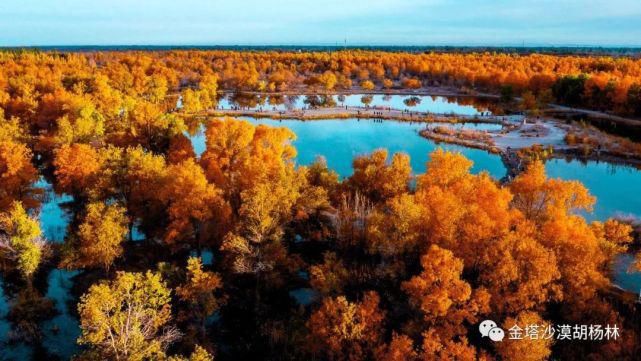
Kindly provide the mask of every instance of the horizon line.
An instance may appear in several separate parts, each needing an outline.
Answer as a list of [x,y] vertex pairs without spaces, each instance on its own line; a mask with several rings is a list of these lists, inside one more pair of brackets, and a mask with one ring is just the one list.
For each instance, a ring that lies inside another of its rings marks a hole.
[[534,44],[530,45],[514,44],[425,44],[421,45],[413,44],[401,45],[379,44],[361,44],[319,43],[317,44],[66,44],[44,45],[0,45],[0,49],[16,49],[33,48],[37,49],[74,48],[163,48],[277,48],[281,47],[286,48],[312,48],[316,47],[335,48],[514,48],[527,49],[546,48],[567,49],[576,48],[599,49],[637,49],[641,50],[641,44],[635,45],[619,45],[615,44],[609,45],[579,44]]

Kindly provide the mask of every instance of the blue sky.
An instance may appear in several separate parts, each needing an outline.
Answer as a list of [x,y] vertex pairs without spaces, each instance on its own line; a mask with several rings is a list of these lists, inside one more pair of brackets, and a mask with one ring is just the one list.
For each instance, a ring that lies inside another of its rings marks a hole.
[[641,0],[464,0],[454,1],[432,0],[196,0],[4,0],[0,2],[0,46],[65,45],[330,45],[347,40],[348,45],[520,45],[588,45],[641,46]]

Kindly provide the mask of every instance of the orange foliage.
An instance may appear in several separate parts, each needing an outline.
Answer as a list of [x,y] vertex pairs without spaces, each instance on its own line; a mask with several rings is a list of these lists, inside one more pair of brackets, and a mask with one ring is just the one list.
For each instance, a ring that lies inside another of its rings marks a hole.
[[386,150],[381,149],[374,151],[370,156],[361,156],[354,159],[353,163],[354,173],[349,179],[348,183],[353,189],[357,190],[365,195],[373,201],[377,202],[386,200],[403,193],[408,190],[411,173],[411,168],[408,155],[402,153],[398,153],[393,156],[390,164],[387,163],[388,154]]
[[360,360],[365,359],[380,347],[381,337],[381,328],[384,318],[384,314],[379,308],[379,296],[374,292],[369,292],[364,295],[362,302],[351,303],[343,296],[325,299],[319,309],[311,315],[307,325],[310,332],[310,346],[314,353],[325,354],[330,360]]
[[170,244],[174,244],[178,241],[195,239],[199,244],[205,235],[203,231],[203,224],[218,215],[224,218],[228,213],[227,206],[221,197],[220,190],[208,182],[201,167],[189,158],[184,162],[168,166],[164,185],[160,191],[160,196],[166,203],[170,221],[165,236],[165,241]]
[[32,153],[24,144],[13,142],[15,141],[0,141],[0,210],[7,210],[16,200],[21,202],[28,209],[36,207],[38,204],[35,191],[32,187],[32,183],[36,181],[38,177],[37,171],[31,162]]
[[98,153],[91,145],[76,143],[71,145],[65,145],[56,151],[55,156],[54,164],[56,168],[55,173],[57,180],[57,188],[59,192],[79,195],[91,188],[97,180],[96,178],[101,167],[102,161]]

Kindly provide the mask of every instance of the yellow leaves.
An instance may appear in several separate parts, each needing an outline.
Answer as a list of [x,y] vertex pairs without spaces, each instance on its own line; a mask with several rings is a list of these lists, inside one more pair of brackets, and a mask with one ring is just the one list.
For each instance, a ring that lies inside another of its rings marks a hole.
[[618,241],[624,241],[626,229],[610,222],[608,226],[610,234],[616,241],[609,243],[605,239],[605,226],[598,224],[589,227],[583,218],[574,214],[578,210],[590,210],[595,200],[579,182],[554,179],[547,179],[542,161],[537,161],[532,163],[524,173],[519,176],[509,185],[514,195],[513,206],[522,212],[526,219],[536,224],[537,230],[534,236],[540,244],[554,252],[562,277],[563,293],[571,296],[566,299],[571,302],[584,302],[594,295],[597,290],[607,284],[606,276],[602,272],[605,264],[613,254],[612,249]]
[[162,115],[161,109],[157,106],[151,103],[139,101],[133,104],[133,108],[130,110],[128,115],[131,122],[137,126],[142,129],[153,126],[154,124],[158,122]]
[[[595,295],[596,291],[608,283],[604,273],[605,265],[613,253],[607,250],[614,245],[603,240],[606,231],[602,225],[596,224],[590,227],[583,218],[574,213],[579,210],[590,210],[595,200],[584,186],[576,181],[565,181],[557,179],[547,179],[543,163],[539,161],[535,161],[509,185],[514,195],[513,206],[522,212],[526,219],[536,224],[537,232],[534,237],[544,246],[554,252],[562,276],[563,294],[572,296],[566,298],[567,301],[582,304]],[[612,237],[617,238],[621,231],[617,225],[610,223]]]
[[191,355],[187,358],[180,356],[171,356],[165,360],[167,361],[213,361],[214,357],[206,350],[202,347],[197,344],[194,350]]
[[27,133],[21,121],[17,117],[13,117],[10,119],[5,119],[3,110],[0,107],[0,142],[15,141],[24,141],[27,137]]
[[526,91],[522,96],[522,100],[520,106],[522,111],[534,111],[538,110],[538,104],[536,99],[533,93],[529,91]]
[[[215,52],[119,53],[80,55],[25,54],[1,55],[0,94],[0,117],[0,209],[15,212],[5,214],[3,258],[27,277],[35,272],[43,252],[36,221],[13,209],[12,201],[21,200],[25,209],[32,209],[30,186],[38,178],[27,146],[19,143],[32,140],[26,129],[38,135],[38,150],[47,155],[52,143],[58,147],[54,161],[57,191],[72,193],[87,212],[73,222],[76,261],[106,267],[120,254],[127,223],[135,221],[151,239],[163,233],[167,243],[190,249],[205,245],[220,250],[233,271],[256,273],[257,294],[271,288],[281,294],[288,275],[300,269],[297,253],[288,254],[288,241],[302,237],[330,250],[321,261],[309,265],[311,287],[327,297],[309,319],[312,347],[324,359],[456,359],[493,358],[492,348],[466,343],[470,324],[486,313],[522,321],[541,320],[534,312],[548,311],[562,302],[560,311],[591,310],[599,289],[609,284],[606,273],[611,259],[630,244],[630,227],[612,220],[588,225],[576,211],[589,210],[594,201],[581,184],[546,178],[544,164],[536,162],[508,186],[502,186],[486,174],[470,175],[472,163],[459,154],[439,150],[433,153],[426,174],[420,176],[415,190],[410,187],[412,176],[408,156],[380,151],[354,160],[354,174],[344,185],[324,163],[295,168],[294,133],[231,119],[213,120],[207,126],[207,150],[197,164],[180,113],[173,113],[176,95],[182,91],[184,112],[192,113],[214,106],[219,84],[227,90],[297,89],[301,84],[328,89],[351,89],[353,80],[364,89],[400,87],[413,88],[440,83],[497,90],[511,84],[531,110],[551,99],[550,88],[560,76],[584,71],[593,73],[586,87],[602,93],[615,79],[614,90],[602,96],[624,112],[629,110],[638,91],[637,63],[628,59],[598,61],[592,58],[490,54],[411,54],[344,51],[334,54],[252,53]],[[101,352],[99,358],[158,359],[173,334],[162,333],[169,320],[169,292],[162,282],[143,275],[119,274],[114,281],[94,286],[81,302],[83,341]],[[182,320],[189,324],[190,311],[202,319],[220,306],[222,282],[217,274],[205,271],[199,259],[191,258],[177,290]],[[346,291],[352,298],[363,284],[378,288],[396,317],[405,292],[415,313],[403,314],[389,323],[409,336],[393,336],[389,347],[378,347],[395,331],[382,325],[383,313],[374,294],[358,299],[337,296]],[[549,345],[504,343],[496,351],[502,359],[549,357]],[[191,358],[195,361],[212,357],[199,347]],[[600,75],[590,70],[603,64],[613,68]],[[272,96],[270,106],[284,102]],[[305,242],[291,248],[308,250]]]
[[514,221],[515,211],[510,208],[510,203],[513,197],[509,190],[500,186],[487,173],[483,173],[474,177],[471,181],[471,187],[469,192],[464,192],[461,198],[467,213],[464,222],[460,223],[461,231],[461,239],[468,240],[476,239],[487,240],[507,232],[509,228]]
[[353,164],[354,171],[353,175],[349,178],[348,183],[354,190],[362,193],[375,202],[381,202],[408,191],[411,178],[411,168],[408,155],[403,153],[395,153],[389,165],[387,162],[388,152],[384,149],[379,149],[367,156],[361,156],[354,159]]
[[129,207],[141,212],[144,212],[143,208],[148,207],[148,200],[156,199],[158,191],[162,186],[167,171],[164,157],[152,153],[144,150],[141,146],[134,148],[128,148],[126,151],[126,165],[122,166],[126,171],[126,182],[130,191],[131,196],[130,198]]
[[231,119],[211,120],[207,128],[207,149],[202,157],[202,164],[206,171],[208,179],[224,190],[224,194],[239,222],[236,232],[250,243],[259,244],[267,240],[277,240],[281,233],[280,225],[290,216],[292,207],[300,197],[301,188],[304,184],[304,174],[295,171],[292,159],[295,155],[295,149],[290,145],[295,135],[287,128],[275,128],[263,126],[254,127],[248,122]]
[[8,213],[2,216],[2,220],[3,230],[9,234],[14,242],[21,243],[27,242],[40,236],[40,229],[37,220],[31,219],[20,202],[14,202]]
[[560,265],[553,251],[544,247],[529,235],[521,230],[516,231],[497,241],[482,251],[484,256],[479,266],[480,272],[480,278],[492,296],[492,307],[498,314],[512,314],[523,310],[540,309],[548,302],[552,300],[560,301],[563,296],[561,286],[559,282],[561,278]]
[[259,181],[269,174],[277,175],[286,167],[288,162],[296,156],[296,152],[290,143],[296,138],[290,129],[282,128],[274,128],[261,125],[255,127],[248,122],[228,118],[223,120],[217,119],[211,120],[207,125],[207,149],[203,155],[203,162],[212,181],[219,182],[231,188],[235,182],[239,182],[238,173],[244,171],[244,176],[250,178],[255,175]]
[[135,99],[131,99],[123,115],[127,121],[128,127],[123,127],[125,132],[135,140],[138,144],[143,145],[146,149],[158,151],[167,142],[170,137],[181,133],[187,129],[182,118],[174,114],[164,112],[160,105]]
[[287,216],[291,209],[293,202],[296,198],[290,197],[288,193],[290,189],[283,187],[273,189],[269,184],[261,183],[241,193],[242,205],[239,212],[243,227],[242,232],[248,240],[254,243],[261,243],[267,240],[274,240],[279,238],[281,234],[280,226],[283,219]]
[[632,235],[633,227],[629,224],[623,223],[614,219],[609,219],[603,224],[604,238],[607,240],[621,246],[628,244],[633,241]]
[[452,192],[448,192],[438,187],[430,187],[429,189],[418,191],[416,195],[417,202],[423,207],[422,217],[424,226],[431,241],[449,248],[453,243],[459,241],[457,235],[459,231],[462,220],[466,213],[465,202]]
[[318,186],[323,188],[330,192],[335,189],[339,182],[339,177],[337,173],[327,167],[326,159],[322,157],[317,157],[313,163],[306,168],[306,176],[309,184],[314,186]]
[[[133,148],[123,148],[110,145],[100,148],[95,148],[86,144],[75,143],[60,148],[56,151],[54,160],[57,191],[71,194],[94,201],[98,200],[102,201],[112,198],[124,198],[130,211],[138,211],[143,200],[158,199],[157,194],[163,181],[165,172],[165,162],[163,156],[146,151],[140,146]],[[147,202],[146,207],[151,206]]]
[[78,95],[72,95],[66,100],[67,104],[62,107],[65,113],[56,120],[57,127],[55,139],[58,144],[69,144],[77,142],[86,143],[97,140],[105,134],[105,117],[96,109],[96,105],[87,97]]
[[426,320],[447,316],[450,307],[459,307],[471,297],[471,286],[461,279],[461,274],[463,270],[463,262],[454,256],[451,251],[432,245],[427,252],[421,259],[421,263],[423,270],[421,274],[403,283],[402,288],[409,295],[411,303],[422,311]]
[[265,166],[272,168],[271,171],[275,171],[294,165],[291,163],[296,156],[296,150],[291,143],[296,139],[296,135],[290,129],[282,127],[271,127],[263,125],[257,125],[252,144],[252,155],[258,160],[265,162]]
[[145,95],[148,100],[153,103],[158,103],[162,102],[165,98],[168,91],[168,83],[167,78],[159,74],[154,74],[148,78],[146,86],[146,90]]
[[329,71],[326,71],[318,77],[318,79],[319,83],[323,85],[323,87],[327,90],[332,90],[334,89],[336,85],[338,80],[336,76],[333,72]]
[[474,347],[467,344],[467,339],[465,338],[459,342],[448,340],[440,336],[438,329],[430,328],[422,334],[423,339],[422,348],[422,360],[429,361],[451,360],[470,361],[476,360]]
[[115,259],[121,255],[123,251],[121,245],[125,239],[128,232],[128,220],[125,214],[125,209],[117,204],[107,205],[101,202],[95,202],[87,205],[85,218],[78,228],[77,236],[79,244],[75,247],[74,254],[70,256],[75,259],[68,266],[75,267],[84,267],[101,266],[105,269],[108,269]]
[[101,159],[98,152],[91,146],[86,144],[75,143],[71,145],[65,145],[56,151],[54,162],[58,189],[62,192],[73,194],[79,194],[87,190],[96,181],[96,177],[102,165]]
[[610,258],[612,258],[618,254],[627,251],[628,246],[633,240],[632,233],[633,229],[630,224],[623,223],[614,219],[608,219],[607,221],[603,222],[596,221],[591,224],[591,228],[600,243],[602,249],[607,253]]
[[384,79],[383,82],[383,87],[387,89],[391,89],[394,85],[394,81],[390,79]]
[[0,141],[0,210],[7,209],[13,201],[22,201],[27,208],[34,208],[38,203],[34,197],[31,185],[38,179],[37,171],[31,162],[32,154],[27,145],[8,140]]
[[195,159],[195,153],[190,139],[183,134],[179,134],[172,137],[171,136],[169,148],[167,152],[167,160],[169,163],[176,164],[188,159]]
[[375,85],[372,81],[368,80],[362,81],[360,85],[363,90],[369,90],[367,91],[373,90],[375,89]]
[[208,353],[205,349],[197,345],[193,353],[189,356],[189,361],[213,361],[214,359],[212,355]]
[[[276,265],[277,258],[281,257],[282,248],[280,241],[283,231],[282,227],[291,217],[292,208],[299,195],[298,191],[299,185],[284,183],[276,184],[260,183],[241,193],[241,206],[238,212],[238,217],[234,231],[226,236],[220,249],[229,252],[234,259],[235,268],[236,272],[255,272],[273,269]],[[266,248],[271,250],[265,251]]]
[[526,311],[518,314],[516,318],[511,317],[506,319],[502,326],[506,334],[504,341],[495,343],[497,351],[502,360],[511,361],[540,361],[547,360],[551,353],[550,349],[553,343],[553,339],[543,337],[539,337],[535,339],[527,338],[513,340],[508,337],[510,328],[514,327],[515,325],[521,329],[521,334],[523,336],[525,327],[531,325],[539,325],[537,329],[538,333],[542,334],[546,327],[553,326],[543,320],[537,313]]
[[188,260],[187,270],[188,274],[188,281],[193,292],[194,291],[212,291],[221,286],[221,280],[219,276],[215,274],[208,272],[204,272],[202,269],[202,262],[200,258],[194,257],[190,257]]
[[349,272],[342,261],[335,253],[327,252],[322,255],[324,260],[322,264],[311,266],[309,271],[310,277],[310,285],[319,292],[324,295],[337,294],[341,292],[348,280]]
[[252,251],[249,241],[245,238],[234,233],[230,233],[226,235],[226,236],[221,246],[221,251],[225,251],[237,255],[250,255]]
[[186,90],[182,92],[182,111],[186,113],[195,113],[205,109],[205,107],[201,99],[201,93],[197,90],[190,89],[186,89]]
[[414,344],[411,338],[405,335],[400,335],[393,333],[392,340],[383,352],[375,359],[382,361],[409,361],[417,359],[417,353],[414,348]]
[[175,329],[167,326],[171,317],[170,300],[170,292],[159,275],[150,272],[144,273],[135,273],[119,272],[113,281],[94,284],[86,294],[82,296],[78,308],[80,316],[82,333],[78,342],[87,345],[98,352],[102,357],[132,360],[142,360],[158,357],[169,343],[173,342],[179,335]]
[[[302,182],[304,183],[301,187],[300,195],[295,206],[296,218],[298,220],[304,220],[309,219],[310,215],[330,207],[330,204],[328,198],[328,190],[322,187],[310,185],[306,182]],[[304,176],[300,176],[299,179],[303,180]]]
[[14,262],[16,267],[25,278],[30,278],[37,269],[42,259],[45,242],[40,238],[41,232],[38,221],[30,217],[25,210],[20,202],[15,202],[7,213],[0,213],[0,230],[5,233],[0,238],[0,258]]
[[571,300],[579,302],[589,299],[600,289],[609,283],[606,276],[603,272],[605,264],[608,260],[606,254],[601,250],[598,240],[583,218],[575,216],[560,218],[546,222],[540,229],[539,242],[554,251],[557,257],[561,272],[563,277],[564,293],[572,296]]
[[200,312],[198,316],[202,319],[214,313],[224,301],[224,297],[216,297],[216,293],[222,288],[222,281],[219,275],[215,273],[203,271],[201,259],[196,257],[191,257],[188,259],[187,272],[187,280],[185,284],[176,289],[176,294],[182,299],[199,308]]
[[35,169],[33,167],[30,162],[31,155],[31,151],[23,144],[10,141],[4,141],[0,143],[0,151],[2,170],[3,186],[7,187],[11,187],[14,183],[11,178],[26,178],[25,175],[21,175],[21,172],[26,172],[26,175],[33,173]]
[[343,295],[336,298],[325,298],[320,308],[312,314],[307,324],[310,333],[310,345],[315,352],[320,352],[335,360],[346,360],[365,359],[367,354],[375,351],[375,347],[379,345],[381,336],[381,326],[385,315],[379,308],[379,296],[374,292],[369,292],[364,295],[362,302],[350,303]]
[[401,83],[403,86],[404,87],[410,89],[417,89],[421,88],[422,84],[420,80],[419,79],[411,78],[404,78]]
[[170,220],[170,224],[165,235],[165,240],[169,243],[173,243],[179,240],[190,239],[194,237],[198,238],[202,223],[211,219],[216,214],[227,214],[226,207],[219,191],[214,185],[209,184],[201,167],[193,161],[189,159],[181,163],[171,165],[167,168],[165,181],[160,193],[160,197],[168,206],[168,212]]
[[214,102],[216,101],[217,94],[218,88],[218,76],[215,74],[206,74],[201,77],[199,84],[199,89],[203,91],[207,92],[210,100]]
[[462,250],[456,254],[465,261],[466,266],[471,266],[477,262],[481,250],[488,246],[489,242],[507,233],[516,215],[510,208],[511,195],[509,190],[501,187],[485,173],[478,175],[470,175],[469,170],[472,163],[459,154],[437,150],[431,157],[427,172],[419,177],[418,188],[415,195],[416,203],[422,207],[421,216],[423,227],[431,242],[453,250]]
[[377,210],[368,218],[369,226],[367,230],[368,234],[368,247],[370,252],[380,254],[384,256],[393,256],[417,249],[420,233],[420,222],[423,209],[420,205],[415,202],[415,196],[408,194],[403,194],[387,201],[386,206],[384,211]]
[[[202,156],[202,163],[207,173],[208,179],[229,192],[236,186],[235,182],[241,182],[241,171],[249,165],[250,145],[253,140],[256,128],[248,122],[229,119],[222,120],[218,119],[213,119],[207,125],[206,135],[207,139],[207,146],[206,150]],[[252,175],[246,175],[249,179]]]
[[427,170],[425,174],[418,177],[418,189],[425,189],[432,185],[447,188],[457,183],[460,183],[471,177],[469,172],[473,164],[472,162],[459,153],[449,152],[444,151],[442,148],[439,148],[430,154],[430,160],[427,164]]
[[515,178],[510,184],[510,188],[514,195],[513,203],[516,208],[523,212],[527,218],[539,223],[549,218],[560,216],[565,216],[577,210],[585,210],[590,211],[595,199],[581,183],[577,181],[565,181],[557,179],[548,179],[546,175],[544,166],[542,162],[537,160],[530,164],[524,173]]

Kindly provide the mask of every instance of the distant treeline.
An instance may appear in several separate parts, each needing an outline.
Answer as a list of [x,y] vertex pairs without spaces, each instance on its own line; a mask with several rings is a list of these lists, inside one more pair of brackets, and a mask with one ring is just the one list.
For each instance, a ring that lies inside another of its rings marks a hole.
[[54,45],[50,46],[0,47],[0,50],[11,51],[78,52],[111,51],[157,51],[180,50],[220,50],[243,51],[278,51],[289,52],[293,51],[318,52],[328,52],[346,50],[353,50],[420,53],[422,52],[457,53],[492,52],[501,53],[532,54],[583,55],[639,56],[641,52],[641,46],[636,47],[592,46],[437,46],[433,45],[423,46],[386,46],[364,45],[70,45]]

